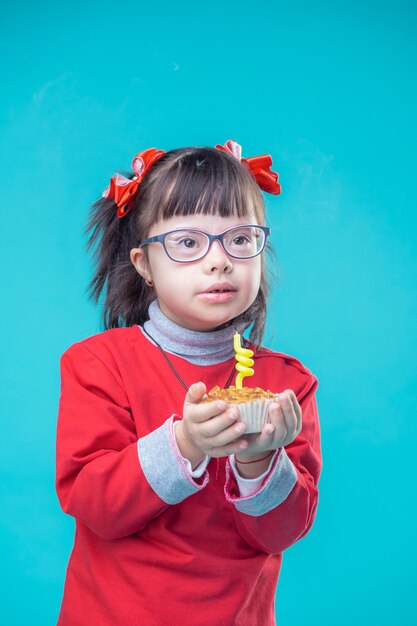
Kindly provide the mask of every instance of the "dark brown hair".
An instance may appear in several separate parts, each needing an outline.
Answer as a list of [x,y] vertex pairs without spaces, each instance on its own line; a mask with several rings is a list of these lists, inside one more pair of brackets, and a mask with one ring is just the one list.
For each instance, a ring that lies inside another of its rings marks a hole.
[[[95,268],[95,273],[87,288],[90,299],[97,303],[101,294],[105,295],[103,306],[103,320],[105,329],[144,323],[148,318],[148,306],[155,297],[153,290],[138,273],[130,259],[130,250],[147,237],[149,230],[156,221],[178,215],[209,214],[224,216],[234,215],[240,217],[253,212],[260,226],[265,224],[265,208],[261,190],[249,170],[231,154],[212,147],[187,147],[168,151],[154,163],[144,177],[135,196],[132,210],[121,219],[116,216],[117,208],[113,199],[101,198],[92,205],[85,233],[89,234],[87,250],[92,251]],[[238,319],[253,325],[249,337],[258,347],[261,343],[265,328],[267,303],[269,296],[266,260],[262,258],[262,268],[259,292],[254,302]],[[133,172],[125,173],[128,178],[133,178]],[[267,242],[266,250],[271,254],[272,250]]]

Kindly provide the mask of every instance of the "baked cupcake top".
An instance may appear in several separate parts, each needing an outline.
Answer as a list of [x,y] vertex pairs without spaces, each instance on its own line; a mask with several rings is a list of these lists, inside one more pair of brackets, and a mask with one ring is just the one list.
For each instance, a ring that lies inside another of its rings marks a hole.
[[253,388],[245,387],[239,389],[233,386],[223,389],[216,385],[212,390],[209,391],[206,398],[201,402],[205,403],[220,400],[224,401],[230,404],[236,404],[244,402],[249,402],[257,400],[262,400],[276,397],[276,394],[268,390],[266,391],[258,387]]

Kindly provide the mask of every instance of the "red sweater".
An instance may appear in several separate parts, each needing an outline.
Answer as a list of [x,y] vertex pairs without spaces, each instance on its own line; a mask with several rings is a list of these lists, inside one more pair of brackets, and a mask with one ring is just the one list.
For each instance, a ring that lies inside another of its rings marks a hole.
[[[258,493],[242,498],[228,459],[211,459],[203,477],[194,480],[186,470],[173,435],[173,421],[181,418],[185,392],[158,349],[142,333],[138,326],[109,330],[72,345],[61,357],[61,394],[58,417],[56,487],[62,509],[76,520],[75,540],[67,570],[59,626],[256,626],[275,625],[274,608],[275,591],[282,560],[282,552],[308,533],[313,523],[318,501],[318,482],[321,470],[320,434],[316,398],[317,378],[296,358],[262,348],[255,355],[255,373],[250,383],[278,393],[293,388],[303,411],[303,429],[293,443],[282,449]],[[170,354],[172,362],[188,385],[202,380],[208,389],[225,383],[233,365],[233,359],[215,365],[199,366]],[[157,466],[162,459],[165,475],[157,476]]]

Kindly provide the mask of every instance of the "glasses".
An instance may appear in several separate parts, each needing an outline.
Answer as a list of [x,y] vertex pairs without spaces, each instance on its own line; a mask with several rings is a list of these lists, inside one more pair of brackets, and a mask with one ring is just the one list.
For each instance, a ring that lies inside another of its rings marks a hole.
[[191,262],[203,258],[207,253],[213,241],[218,240],[226,253],[231,257],[239,259],[248,259],[259,255],[265,247],[266,240],[272,230],[268,227],[246,224],[231,228],[219,234],[214,235],[195,229],[176,229],[147,239],[140,243],[139,247],[152,243],[158,242],[162,244],[166,253],[171,260],[178,262]]

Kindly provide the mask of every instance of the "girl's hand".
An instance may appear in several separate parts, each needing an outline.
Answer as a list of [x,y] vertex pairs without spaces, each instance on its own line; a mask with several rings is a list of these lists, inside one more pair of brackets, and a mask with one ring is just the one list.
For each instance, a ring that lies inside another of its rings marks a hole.
[[250,434],[241,438],[241,441],[247,441],[247,447],[243,452],[239,452],[237,456],[238,460],[243,461],[251,461],[262,457],[267,450],[275,450],[292,442],[302,430],[302,410],[299,404],[296,396],[293,390],[288,389],[278,395],[280,397],[269,406],[269,411],[270,423],[266,423],[261,433]]
[[228,408],[225,402],[219,401],[207,403],[200,403],[206,393],[206,385],[202,382],[197,382],[190,387],[185,399],[183,411],[183,420],[176,425],[175,432],[178,446],[184,457],[189,459],[194,469],[207,455],[211,457],[222,457],[231,455],[247,447],[247,441],[237,441],[247,427],[243,423],[237,422],[239,415],[236,410]]

